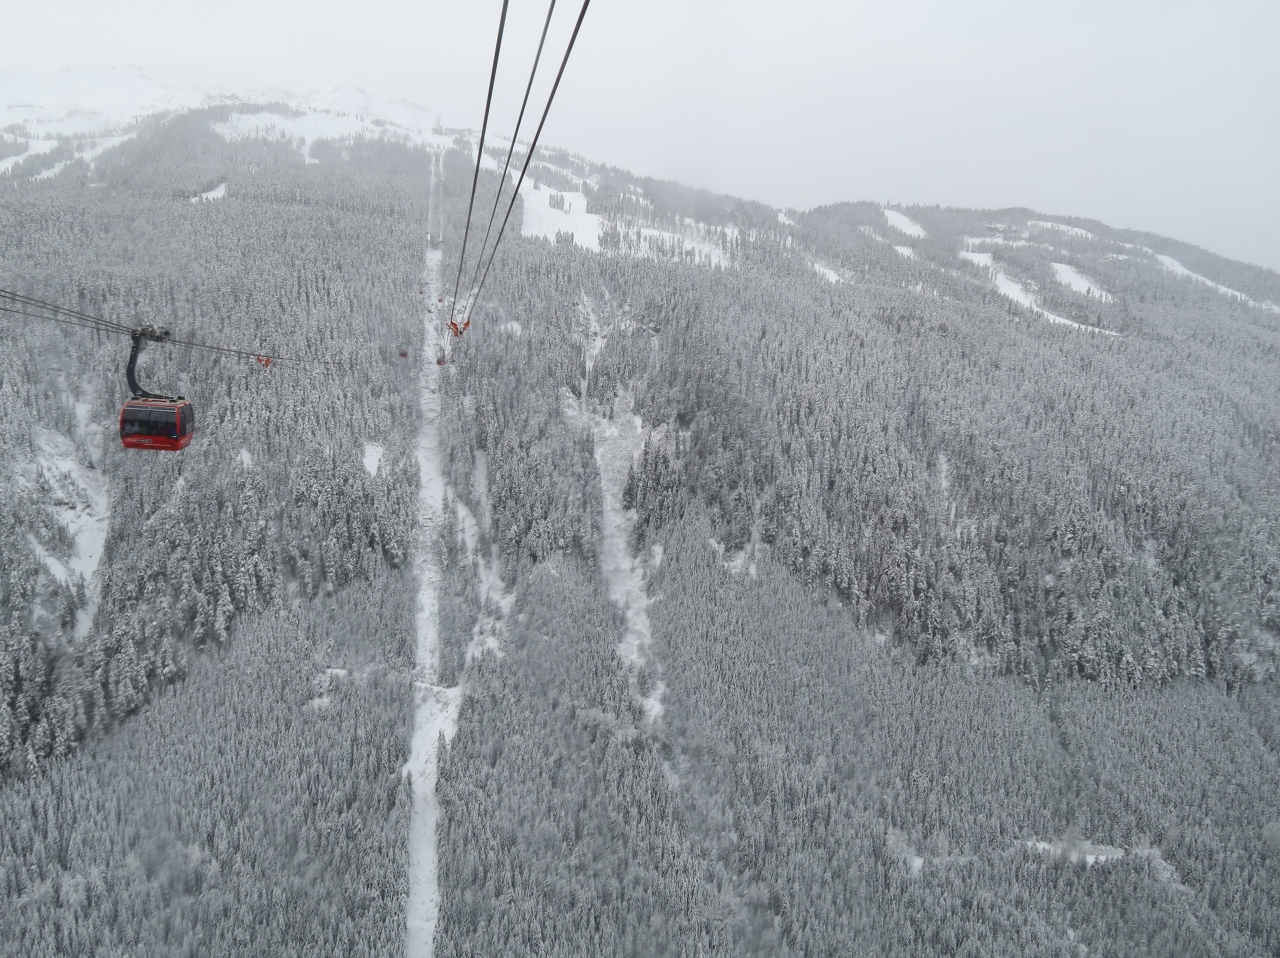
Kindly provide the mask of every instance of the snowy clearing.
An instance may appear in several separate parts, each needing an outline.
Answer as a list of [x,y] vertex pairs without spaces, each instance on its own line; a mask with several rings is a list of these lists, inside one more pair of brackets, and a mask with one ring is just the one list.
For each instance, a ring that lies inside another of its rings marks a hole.
[[1096,239],[1095,235],[1088,231],[1080,228],[1058,223],[1047,221],[1028,221],[1027,226],[1058,231],[1074,237],[1091,240]]
[[895,251],[907,259],[917,259],[917,254],[914,248],[907,246],[894,246]]
[[190,199],[190,203],[198,203],[215,201],[225,197],[227,184],[224,182],[208,191],[204,192]]
[[1171,257],[1157,254],[1156,258],[1164,268],[1178,276],[1203,284],[1225,295],[1232,297],[1245,304],[1271,312],[1280,313],[1280,306],[1270,302],[1261,302],[1254,300],[1243,293],[1212,281],[1187,269],[1180,263]]
[[[439,366],[425,362],[420,373],[420,403],[422,418],[416,451],[420,474],[419,509],[419,535],[413,563],[419,586],[416,620],[415,682],[415,726],[404,774],[410,777],[414,795],[409,840],[409,893],[407,905],[407,954],[412,958],[431,958],[439,904],[436,833],[440,811],[435,792],[438,771],[437,748],[441,734],[449,741],[455,731],[461,700],[461,687],[443,688],[435,683],[438,652],[437,593],[440,575],[436,562],[435,538],[443,504],[445,484],[439,461],[438,425],[439,407]],[[431,297],[435,297],[441,256],[440,250],[431,250],[427,258],[426,280]],[[437,335],[437,325],[429,311],[422,316],[429,343]]]
[[[574,244],[598,253],[600,231],[604,221],[601,216],[587,212],[587,201],[585,195],[579,192],[563,193],[546,188],[536,189],[527,181],[521,189],[521,195],[524,201],[524,212],[521,235],[528,237],[540,237],[555,241],[558,233],[572,234]],[[557,205],[563,201],[564,210],[552,206],[553,196]]]
[[959,252],[959,256],[979,266],[988,268],[993,266],[993,253],[979,253],[965,250]]
[[59,145],[57,140],[26,140],[26,152],[0,161],[0,176],[9,173],[18,164],[30,158],[51,152]]
[[819,275],[833,284],[840,284],[844,280],[835,271],[817,262],[811,264],[813,268]]
[[1048,249],[1054,249],[1049,244],[1041,243],[1033,243],[1020,236],[1012,238],[1005,235],[994,235],[982,237],[975,237],[965,236],[964,241],[967,248],[977,244],[987,244],[1020,247],[1029,247],[1033,246]]
[[885,208],[882,210],[889,226],[909,236],[922,239],[927,234],[923,228],[903,214],[895,210]]
[[137,133],[129,133],[115,136],[102,137],[97,139],[95,145],[76,153],[76,159],[88,161],[91,167],[98,157],[108,150],[112,149],[134,138]]
[[[601,478],[603,514],[601,528],[600,562],[611,599],[624,613],[627,625],[625,634],[618,646],[618,655],[629,669],[634,686],[638,673],[648,665],[651,631],[647,610],[649,602],[644,562],[631,555],[630,542],[636,518],[634,511],[623,509],[621,504],[629,470],[637,461],[644,447],[645,434],[641,418],[630,413],[631,396],[620,394],[615,403],[614,417],[609,419],[596,415],[590,417]],[[642,701],[646,718],[651,723],[662,717],[665,683],[653,678],[651,687],[640,686],[636,690]]]
[[797,224],[783,212],[779,211],[777,215],[780,224],[786,226],[796,226]]
[[618,251],[624,255],[644,257],[665,261],[681,261],[711,268],[726,266],[726,256],[721,246],[706,237],[714,231],[704,225],[689,221],[690,231],[699,235],[693,236],[647,227],[630,227],[618,223]]
[[[647,693],[638,679],[648,664],[651,632],[647,611],[649,601],[643,560],[631,555],[630,543],[636,517],[634,510],[624,510],[621,503],[629,471],[643,450],[646,435],[640,417],[632,414],[632,396],[624,391],[615,398],[613,419],[587,409],[586,402],[592,366],[613,328],[602,329],[592,306],[585,298],[579,310],[587,322],[586,334],[577,337],[583,346],[584,374],[579,400],[566,388],[563,409],[566,420],[592,432],[601,479],[602,517],[599,559],[611,599],[624,613],[628,627],[616,649],[629,674],[632,691],[640,697],[647,721],[653,722],[662,716],[665,684],[651,675]],[[655,564],[661,561],[661,549],[655,546]]]
[[1011,278],[997,265],[993,261],[993,253],[977,253],[966,250],[959,252],[959,256],[987,270],[998,291],[1003,295],[1029,310],[1039,317],[1053,323],[1067,326],[1084,331],[1110,336],[1118,336],[1115,332],[1080,323],[1052,314],[1037,305],[1032,295],[1023,284]]
[[[571,237],[575,245],[593,252],[601,252],[601,234],[609,225],[603,216],[587,212],[587,198],[582,192],[561,192],[526,180],[520,191],[525,207],[520,235],[556,241],[558,236]],[[731,229],[718,230],[692,220],[686,220],[687,231],[680,233],[621,222],[613,223],[610,233],[614,241],[609,249],[622,255],[651,258],[663,261],[681,261],[712,268],[726,266],[727,259],[722,243],[724,236],[732,240],[734,233]]]
[[1051,842],[1032,840],[1025,843],[1029,849],[1054,859],[1064,859],[1074,865],[1083,861],[1088,867],[1122,858],[1126,853],[1124,849],[1111,846],[1099,845],[1082,840],[1072,841],[1057,839]]
[[213,124],[213,130],[228,141],[252,138],[287,141],[296,143],[306,163],[319,162],[311,156],[311,145],[319,140],[387,139],[418,143],[441,151],[452,144],[453,138],[378,121],[365,116],[345,114],[313,109],[293,117],[270,112],[232,113],[227,121]]
[[[41,429],[36,432],[37,460],[30,475],[20,476],[19,481],[30,483],[40,476],[48,487],[47,508],[70,534],[75,543],[74,553],[65,563],[59,562],[33,542],[45,564],[59,581],[72,585],[83,580],[87,602],[76,619],[76,638],[84,638],[91,627],[97,604],[98,591],[95,575],[105,546],[110,514],[110,498],[107,479],[101,470],[84,464],[77,455],[75,444],[63,434]],[[92,452],[95,461],[101,462],[101,429],[88,421],[89,403],[77,402],[79,431]]]
[[364,467],[371,477],[376,475],[378,469],[384,453],[384,447],[377,444],[365,444],[363,454],[363,463]]
[[31,177],[32,181],[41,181],[53,178],[62,172],[63,169],[67,166],[69,161],[62,161],[57,163],[53,166]]
[[1108,302],[1113,298],[1093,281],[1084,276],[1068,264],[1056,263],[1051,263],[1058,281],[1079,293],[1095,298],[1102,302]]

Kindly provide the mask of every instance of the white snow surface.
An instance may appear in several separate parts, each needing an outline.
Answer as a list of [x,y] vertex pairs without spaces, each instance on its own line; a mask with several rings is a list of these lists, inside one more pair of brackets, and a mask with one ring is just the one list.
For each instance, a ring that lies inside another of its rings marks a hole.
[[[601,233],[610,225],[605,217],[587,212],[587,198],[582,192],[552,190],[544,184],[536,185],[527,178],[521,188],[524,210],[521,235],[555,241],[559,234],[572,235],[575,246],[599,253]],[[622,254],[653,258],[664,261],[681,260],[708,267],[724,267],[727,261],[718,230],[687,218],[682,225],[682,232],[652,228],[624,220],[613,223],[620,237],[619,250]],[[553,196],[563,198],[564,210],[550,206]],[[723,231],[731,240],[736,233],[730,227]]]
[[[521,188],[521,195],[524,201],[524,210],[521,235],[545,238],[554,241],[558,233],[573,234],[575,245],[598,252],[600,232],[604,221],[601,216],[587,212],[586,196],[580,192],[561,193],[547,188],[535,189],[528,179]],[[549,205],[553,195],[562,196],[565,204],[564,212]]]
[[962,250],[958,255],[967,260],[987,269],[989,277],[994,281],[997,289],[1001,294],[1027,308],[1037,316],[1052,323],[1063,325],[1084,331],[1110,336],[1118,336],[1115,332],[1083,324],[1052,314],[1037,305],[1032,295],[1023,284],[1009,277],[1000,266],[994,263],[992,254]]
[[1028,221],[1028,226],[1059,231],[1074,237],[1091,240],[1096,239],[1095,235],[1084,229],[1050,221]]
[[909,236],[921,238],[927,234],[924,229],[905,215],[895,210],[884,208],[883,212],[889,226]]
[[[348,141],[355,139],[375,139],[388,138],[393,131],[366,118],[343,114],[315,111],[292,115],[262,111],[253,113],[232,113],[227,121],[213,124],[214,131],[228,141],[252,138],[267,139],[282,139],[296,144],[306,163],[318,162],[311,154],[311,145],[318,140]],[[450,138],[413,136],[407,131],[402,131],[405,139],[417,141],[435,139],[451,142]]]
[[[431,958],[439,906],[436,831],[440,811],[435,792],[438,772],[437,751],[440,735],[449,741],[455,733],[461,700],[461,687],[444,688],[437,684],[438,634],[438,588],[440,576],[434,542],[443,505],[445,483],[440,466],[438,432],[440,367],[427,361],[420,372],[420,400],[422,419],[416,450],[420,474],[419,511],[419,537],[413,561],[419,584],[414,690],[416,699],[415,726],[404,774],[410,777],[414,795],[409,840],[409,893],[407,907],[407,954],[412,958]],[[434,249],[427,254],[427,282],[430,299],[436,295],[441,252]],[[437,335],[435,319],[428,312],[424,317],[428,342]]]
[[363,463],[364,467],[370,476],[375,476],[377,472],[385,450],[383,446],[376,444],[365,444],[363,454]]
[[1234,298],[1245,304],[1271,312],[1280,313],[1280,306],[1270,302],[1261,302],[1254,300],[1243,293],[1217,283],[1191,271],[1186,268],[1174,258],[1164,255],[1156,255],[1156,258],[1165,269],[1179,276],[1205,285],[1223,294]]
[[796,226],[796,223],[783,212],[779,211],[777,215],[780,224],[786,226]]
[[7,174],[18,164],[32,157],[44,154],[53,151],[59,145],[57,140],[50,139],[46,140],[33,140],[26,140],[26,152],[0,160],[0,175]]
[[907,259],[917,259],[917,253],[913,247],[899,245],[894,247],[895,251]]
[[1051,263],[1056,277],[1059,282],[1078,292],[1096,299],[1102,302],[1107,302],[1112,299],[1111,295],[1103,290],[1100,286],[1080,273],[1073,267],[1067,264],[1057,263]]
[[833,284],[841,284],[843,281],[838,273],[818,262],[813,262],[812,267],[819,275]]
[[1083,840],[1071,841],[1056,839],[1051,842],[1036,840],[1026,842],[1027,847],[1048,857],[1067,860],[1074,865],[1082,861],[1089,867],[1122,858],[1126,854],[1125,849],[1111,846],[1099,845]]
[[959,256],[977,265],[984,267],[991,267],[993,264],[993,253],[980,253],[967,250],[959,251]]
[[34,137],[87,135],[126,131],[144,117],[215,105],[282,103],[294,110],[355,118],[372,125],[376,136],[406,137],[441,148],[449,145],[454,137],[431,133],[435,122],[433,113],[425,107],[403,98],[386,98],[356,87],[342,86],[299,93],[272,87],[258,88],[211,85],[174,86],[160,83],[138,68],[90,68],[86,67],[27,73],[0,72],[0,129],[19,123]]
[[[621,504],[629,470],[638,460],[645,442],[645,431],[640,417],[630,414],[631,397],[624,394],[617,397],[613,418],[590,417],[601,478],[603,509],[601,532],[600,561],[611,599],[624,612],[627,631],[618,646],[618,655],[632,672],[644,666],[650,657],[651,631],[647,610],[649,602],[644,562],[631,554],[630,542],[636,518],[634,510],[624,510]],[[646,719],[652,723],[662,717],[665,683],[655,679],[651,691],[641,699]]]
[[[110,499],[107,477],[99,469],[88,466],[77,453],[75,444],[66,435],[40,428],[35,435],[37,457],[34,466],[26,475],[20,473],[18,481],[30,484],[41,475],[49,490],[46,508],[67,529],[75,543],[74,553],[65,563],[58,560],[32,540],[31,545],[54,577],[72,587],[83,580],[87,602],[77,617],[76,638],[84,638],[91,627],[97,606],[98,588],[95,574],[101,558],[109,525]],[[89,402],[76,402],[79,433],[97,462],[101,462],[101,427],[89,422]]]
[[225,197],[227,184],[224,182],[208,191],[204,192],[190,199],[191,203],[211,202]]
[[53,166],[31,177],[32,181],[41,181],[55,177],[68,165],[68,161],[60,161]]
[[[623,612],[627,623],[626,632],[617,647],[619,657],[630,672],[633,689],[637,673],[650,659],[651,630],[647,612],[649,602],[644,562],[630,553],[630,542],[636,518],[634,510],[624,510],[621,503],[629,471],[642,452],[646,434],[640,417],[631,413],[633,398],[624,390],[615,399],[612,419],[587,409],[586,399],[593,362],[612,330],[602,328],[590,303],[584,301],[580,311],[587,321],[587,334],[578,337],[584,348],[584,377],[579,401],[566,388],[564,396],[564,414],[568,420],[592,431],[601,478],[602,508],[600,563],[611,598]],[[662,716],[665,684],[656,678],[649,693],[641,698],[647,722],[653,723]],[[655,568],[661,560],[661,548],[654,552]]]

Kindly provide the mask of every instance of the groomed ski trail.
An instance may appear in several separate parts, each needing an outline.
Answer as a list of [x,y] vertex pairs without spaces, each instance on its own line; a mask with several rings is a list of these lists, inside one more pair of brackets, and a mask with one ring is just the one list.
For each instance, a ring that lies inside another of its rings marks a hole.
[[439,461],[438,433],[440,369],[432,356],[439,325],[434,314],[441,258],[439,249],[427,253],[425,281],[429,306],[424,318],[426,348],[420,376],[421,426],[417,443],[417,456],[420,473],[419,533],[414,562],[419,584],[414,687],[416,703],[415,728],[404,773],[412,778],[413,802],[409,839],[409,894],[407,908],[407,958],[431,958],[439,906],[436,835],[439,807],[435,792],[438,772],[437,752],[441,735],[450,740],[456,728],[462,688],[446,688],[435,684],[438,643],[438,587],[440,576],[434,544],[443,503],[445,484]]

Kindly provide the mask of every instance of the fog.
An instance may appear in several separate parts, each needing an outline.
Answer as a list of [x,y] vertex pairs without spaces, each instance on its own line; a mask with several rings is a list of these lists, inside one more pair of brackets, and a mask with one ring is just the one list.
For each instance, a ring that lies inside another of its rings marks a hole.
[[[795,208],[858,199],[978,207],[1024,206],[1167,234],[1246,261],[1280,269],[1280,118],[1280,64],[1273,52],[1280,29],[1280,4],[1260,2],[982,0],[965,5],[925,0],[889,4],[827,0],[650,0],[642,4],[594,0],[543,140],[634,171]],[[370,0],[358,4],[227,1],[217,5],[71,0],[6,11],[6,70],[45,71],[70,66],[137,66],[163,81],[306,90],[350,84],[423,103],[452,125],[479,127],[500,3]],[[495,129],[510,129],[546,7],[512,0],[495,105]],[[546,58],[557,61],[578,7],[572,1],[559,4]]]

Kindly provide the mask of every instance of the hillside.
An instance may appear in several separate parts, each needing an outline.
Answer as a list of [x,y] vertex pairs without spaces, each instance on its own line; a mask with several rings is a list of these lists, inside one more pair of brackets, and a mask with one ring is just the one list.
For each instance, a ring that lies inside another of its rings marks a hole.
[[[13,115],[0,148],[0,286],[125,322],[163,323],[203,341],[338,363],[291,367],[153,346],[141,371],[198,404],[198,439],[181,455],[134,454],[114,442],[127,344],[8,316],[0,324],[0,493],[7,504],[0,529],[0,954],[352,954],[1280,954],[1280,697],[1280,276],[1181,243],[1052,213],[847,204],[796,212],[643,178],[552,149],[541,153],[470,330],[437,368],[440,299],[452,287],[474,160],[471,141],[409,115],[326,104],[228,102],[76,132]],[[505,143],[484,161],[478,209],[491,206]]]

